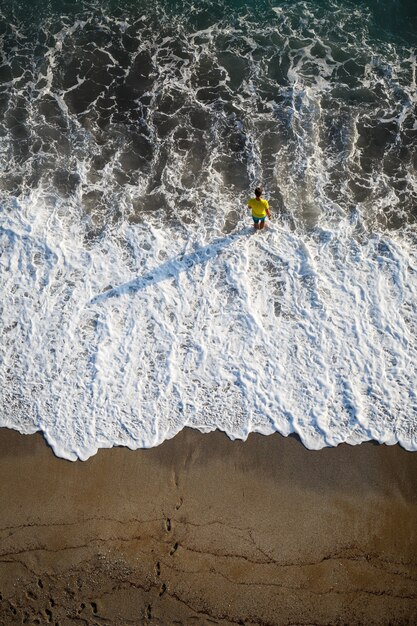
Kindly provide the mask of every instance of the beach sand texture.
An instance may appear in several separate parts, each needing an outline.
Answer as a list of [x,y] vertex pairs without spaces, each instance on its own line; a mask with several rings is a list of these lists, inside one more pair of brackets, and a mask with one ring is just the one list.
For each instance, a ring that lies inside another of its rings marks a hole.
[[25,436],[5,429],[0,431],[1,505],[0,626],[19,624],[88,625],[244,625],[417,624],[417,455],[399,448],[367,444],[308,451],[293,437],[251,435],[246,442],[231,441],[221,432],[206,434],[187,429],[155,449],[133,451],[121,448],[102,450],[86,462],[71,463],[55,457],[40,435]]

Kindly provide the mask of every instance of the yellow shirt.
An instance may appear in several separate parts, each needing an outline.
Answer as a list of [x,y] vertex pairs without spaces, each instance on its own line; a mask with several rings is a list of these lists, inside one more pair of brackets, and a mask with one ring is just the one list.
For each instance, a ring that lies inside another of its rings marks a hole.
[[262,198],[258,199],[257,198],[253,198],[249,200],[248,205],[252,210],[252,216],[258,218],[262,218],[267,215],[267,211],[269,207],[268,201]]

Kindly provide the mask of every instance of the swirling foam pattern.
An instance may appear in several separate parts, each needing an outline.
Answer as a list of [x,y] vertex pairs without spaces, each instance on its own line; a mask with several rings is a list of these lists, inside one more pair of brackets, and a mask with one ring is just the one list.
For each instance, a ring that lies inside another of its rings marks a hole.
[[[415,11],[406,3],[386,2],[384,15],[370,1],[361,5],[340,0],[309,2],[147,2],[86,4],[82,9],[51,2],[2,9],[0,31],[0,289],[0,424],[27,433],[42,431],[58,456],[85,459],[104,446],[123,445],[135,448],[156,445],[188,425],[206,431],[220,428],[233,438],[245,438],[249,432],[298,434],[309,449],[374,440],[417,450],[417,294],[416,179],[417,159]],[[245,203],[256,183],[262,183],[275,215],[267,230],[253,234]]]

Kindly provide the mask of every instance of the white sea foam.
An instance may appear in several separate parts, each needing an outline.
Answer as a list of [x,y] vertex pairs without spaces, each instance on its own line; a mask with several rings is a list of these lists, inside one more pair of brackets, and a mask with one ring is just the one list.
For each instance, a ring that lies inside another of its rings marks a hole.
[[253,234],[243,218],[232,234],[213,233],[202,237],[197,229],[181,234],[158,222],[148,227],[126,225],[91,251],[83,248],[81,229],[72,223],[69,229],[57,208],[46,211],[41,198],[17,204],[1,230],[2,261],[1,278],[2,307],[1,382],[3,400],[1,424],[28,433],[41,429],[59,457],[87,459],[100,448],[120,444],[133,448],[154,446],[188,425],[207,432],[219,427],[231,437],[245,438],[251,432],[297,432],[306,446],[314,449],[346,442],[353,444],[372,438],[390,445],[398,441],[409,450],[417,450],[417,410],[414,388],[417,358],[417,257],[415,245],[405,239],[374,234],[358,240],[355,223],[347,221],[336,231],[318,228],[303,237],[275,223],[267,232]]

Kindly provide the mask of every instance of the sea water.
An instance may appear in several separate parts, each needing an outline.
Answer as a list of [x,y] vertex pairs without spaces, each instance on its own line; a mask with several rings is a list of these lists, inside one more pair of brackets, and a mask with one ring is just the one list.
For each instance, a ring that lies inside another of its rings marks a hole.
[[[297,434],[309,449],[371,440],[417,450],[417,115],[416,76],[417,6],[414,1],[270,0],[73,2],[49,0],[2,2],[0,11],[0,425],[25,433],[42,432],[59,457],[87,459],[100,448],[121,445],[133,448],[155,446],[187,426],[206,432],[219,428],[233,438],[246,438],[250,432]],[[246,204],[260,183],[274,215],[264,231],[254,233]]]

